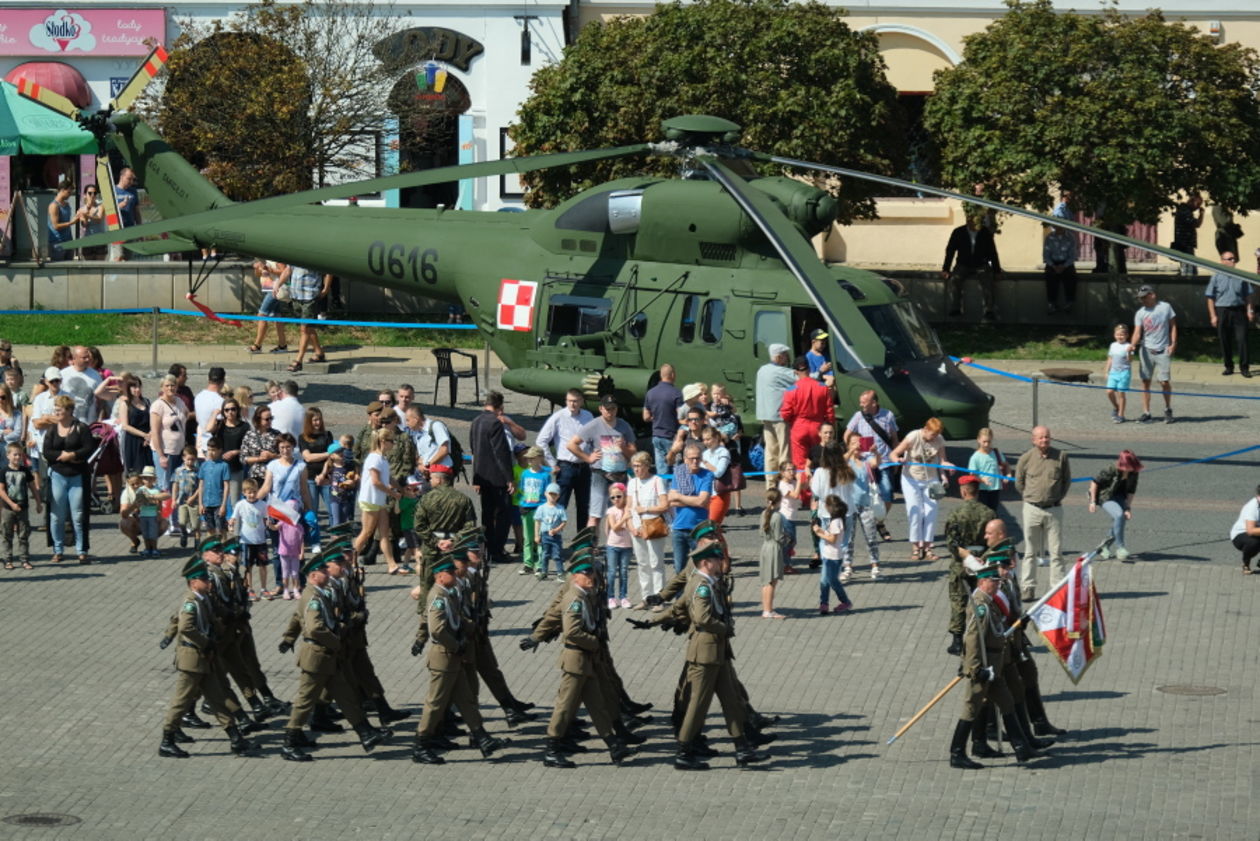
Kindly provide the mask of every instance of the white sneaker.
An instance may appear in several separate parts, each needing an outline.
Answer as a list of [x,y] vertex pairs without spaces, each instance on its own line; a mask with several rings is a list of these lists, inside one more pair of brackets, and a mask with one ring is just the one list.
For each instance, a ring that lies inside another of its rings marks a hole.
[[872,565],[870,572],[871,580],[878,580],[881,578],[880,571],[878,565]]
[[845,566],[839,575],[839,580],[843,583],[848,582],[852,578],[853,572],[851,566]]
[[614,598],[608,598],[608,609],[614,609],[618,607],[618,600]]
[[1050,563],[1050,560],[1048,556],[1039,556],[1037,560],[1037,565],[1041,567],[1048,567]]
[[619,603],[620,607],[624,609],[630,609],[632,605],[629,599],[625,598],[622,598]]

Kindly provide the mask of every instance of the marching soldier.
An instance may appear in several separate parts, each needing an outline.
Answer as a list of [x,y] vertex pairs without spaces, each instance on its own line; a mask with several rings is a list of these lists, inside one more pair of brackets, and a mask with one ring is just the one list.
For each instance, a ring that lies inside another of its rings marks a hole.
[[246,738],[234,721],[234,710],[230,709],[222,686],[212,665],[215,654],[215,624],[211,604],[208,597],[210,588],[207,564],[201,557],[195,557],[187,562],[181,572],[190,587],[178,612],[177,631],[177,646],[174,663],[177,673],[176,689],[165,719],[159,756],[185,758],[190,755],[178,745],[194,741],[180,730],[180,719],[203,694],[214,715],[227,734],[232,752],[238,755],[246,755],[257,747]]
[[960,493],[964,502],[948,516],[944,528],[950,559],[948,573],[949,633],[953,639],[946,653],[956,656],[962,654],[962,638],[968,601],[971,589],[966,579],[966,574],[963,568],[963,558],[971,547],[983,547],[986,524],[997,515],[993,510],[979,501],[979,479],[974,473],[965,473],[959,480]]
[[486,759],[505,745],[505,741],[492,737],[485,731],[476,698],[476,690],[469,682],[469,661],[467,654],[471,632],[466,619],[457,578],[457,562],[452,555],[440,555],[430,565],[435,580],[430,590],[426,616],[428,628],[427,638],[433,642],[428,651],[427,662],[430,680],[427,699],[419,724],[412,758],[414,762],[426,764],[443,764],[445,760],[436,752],[442,745],[440,733],[449,705],[454,702],[470,731],[472,740]]
[[721,573],[725,553],[719,542],[713,542],[692,554],[697,571],[688,579],[683,599],[687,609],[690,628],[686,657],[687,669],[687,707],[678,735],[678,751],[673,765],[680,770],[707,770],[709,766],[695,755],[694,742],[700,733],[712,699],[716,693],[722,707],[728,730],[735,741],[737,765],[742,766],[765,760],[765,755],[757,754],[745,737],[744,722],[746,715],[743,698],[736,687],[730,664],[732,656],[728,642],[734,633],[734,620],[725,596]]
[[[301,622],[302,645],[299,650],[298,664],[301,671],[298,690],[286,730],[285,744],[281,752],[283,758],[290,761],[309,761],[313,758],[302,749],[309,745],[302,731],[323,691],[328,690],[335,699],[358,736],[365,752],[369,752],[392,735],[392,730],[371,728],[363,715],[357,694],[338,667],[339,654],[344,646],[348,628],[338,616],[329,577],[340,575],[344,560],[340,552],[315,554],[302,569],[307,578],[307,585],[300,600],[304,606]],[[281,642],[282,652],[293,647]]]
[[547,744],[543,759],[545,767],[572,768],[576,765],[563,754],[560,743],[568,734],[570,725],[580,705],[585,705],[596,730],[607,744],[611,760],[616,764],[635,752],[614,732],[612,718],[605,705],[596,676],[594,661],[601,642],[597,634],[599,605],[595,596],[594,564],[588,552],[570,558],[567,570],[561,637],[564,646],[559,663],[562,674],[560,688],[547,732]]
[[223,543],[224,562],[223,567],[230,579],[230,590],[235,598],[240,657],[257,690],[268,715],[288,714],[289,705],[275,697],[261,668],[251,624],[251,605],[248,588],[241,573],[241,562],[239,558],[239,538],[232,537]]
[[412,590],[412,597],[417,600],[418,626],[416,637],[411,650],[413,657],[420,654],[428,638],[428,594],[433,582],[432,564],[440,555],[451,551],[456,537],[467,528],[476,525],[476,513],[471,499],[451,485],[454,476],[450,467],[434,463],[429,469],[432,488],[422,496],[415,512],[415,529],[421,550],[421,562],[418,570],[420,583]]
[[966,756],[966,741],[985,704],[991,702],[997,705],[1014,748],[1017,760],[1022,763],[1035,756],[1033,749],[1025,739],[1014,713],[1014,702],[1002,676],[1007,646],[1003,635],[1005,625],[993,599],[999,588],[999,566],[986,564],[976,571],[977,585],[971,596],[969,616],[964,633],[964,650],[960,671],[967,680],[961,717],[956,725],[950,748],[950,765],[955,768],[974,769],[983,767]]

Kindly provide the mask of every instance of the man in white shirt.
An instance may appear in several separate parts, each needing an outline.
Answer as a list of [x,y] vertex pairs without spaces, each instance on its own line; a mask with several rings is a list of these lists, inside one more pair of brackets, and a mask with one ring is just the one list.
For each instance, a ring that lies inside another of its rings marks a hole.
[[287,432],[297,440],[302,435],[305,410],[298,400],[299,387],[295,381],[289,380],[282,385],[283,396],[279,399],[270,404],[272,415],[272,430],[278,433]]
[[543,451],[546,462],[561,489],[559,505],[567,509],[570,496],[576,495],[576,522],[584,525],[588,521],[590,510],[591,468],[589,464],[572,453],[568,448],[569,443],[594,416],[583,407],[585,400],[583,393],[574,387],[566,393],[566,406],[552,414],[545,423],[535,442]]
[[421,407],[413,403],[408,406],[406,413],[406,427],[416,447],[420,469],[427,473],[433,465],[438,464],[456,469],[450,455],[450,434],[445,424],[435,419],[427,419]]
[[220,411],[224,398],[222,392],[226,377],[225,369],[216,366],[209,369],[207,386],[194,397],[194,410],[197,422],[197,450],[200,458],[206,458],[206,447],[211,435],[209,431],[210,423]]
[[91,367],[92,357],[86,346],[77,346],[72,349],[71,364],[61,370],[61,392],[75,399],[74,415],[81,422],[89,424],[99,419],[99,411],[98,398],[107,400],[119,396],[118,377],[112,377],[106,382],[98,372]]
[[409,384],[402,384],[395,391],[396,398],[394,408],[395,413],[397,414],[402,424],[407,425],[407,418],[406,414],[407,410],[413,403],[415,394],[414,387]]

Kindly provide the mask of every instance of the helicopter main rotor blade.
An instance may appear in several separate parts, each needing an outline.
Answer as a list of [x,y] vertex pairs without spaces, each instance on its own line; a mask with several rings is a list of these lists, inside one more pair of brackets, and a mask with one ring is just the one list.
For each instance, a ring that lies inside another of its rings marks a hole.
[[[776,204],[764,193],[747,187],[747,183],[716,158],[707,154],[700,154],[695,157],[705,168],[714,180],[727,190],[749,217],[756,223],[825,318],[833,341],[832,346],[836,364],[845,371],[854,371],[880,365],[883,361],[882,346],[872,332],[873,342],[864,342],[862,348],[855,347],[853,337],[843,327],[845,323],[830,305],[828,299],[819,293],[819,288],[828,285],[835,286],[837,281],[818,258],[812,246],[793,225],[788,222]],[[846,292],[840,298],[850,311],[843,314],[850,316],[847,323],[866,325],[865,320]]]
[[83,119],[80,110],[69,99],[58,93],[29,80],[24,77],[19,77],[15,83],[18,93],[22,96],[73,120],[81,124]]
[[121,229],[121,225],[118,212],[114,180],[108,154],[103,152],[96,157],[97,194],[103,205],[105,227],[106,231],[116,231]]
[[[518,173],[640,154],[651,150],[650,144],[635,144],[628,146],[568,153],[557,153],[443,167],[343,184],[236,204],[158,222],[127,228],[123,241],[177,231],[187,231],[192,239],[197,239],[195,229],[207,225],[224,224],[251,217],[263,212],[272,212],[321,201],[389,190],[423,186],[472,178]],[[119,238],[96,234],[63,246],[78,248],[104,244]]]
[[159,44],[150,53],[110,104],[111,109],[122,110],[127,110],[144,89],[161,70],[168,59],[168,54],[164,47]]
[[1157,253],[1179,262],[1191,264],[1211,271],[1234,276],[1254,285],[1260,285],[1260,274],[1224,265],[1162,246],[1065,219],[971,195],[964,194],[901,179],[840,167],[752,152],[755,159],[776,164],[830,173],[900,188],[906,188],[942,197],[954,199],[1021,216],[1058,227],[1072,230],[1118,244]]

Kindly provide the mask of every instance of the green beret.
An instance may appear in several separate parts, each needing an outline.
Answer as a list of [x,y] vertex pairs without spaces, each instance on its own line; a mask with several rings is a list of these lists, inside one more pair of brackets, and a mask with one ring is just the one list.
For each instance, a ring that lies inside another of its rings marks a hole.
[[710,520],[704,520],[696,525],[689,534],[692,541],[697,541],[703,538],[710,538],[715,539],[719,537],[719,528],[717,524]]
[[592,574],[594,571],[594,565],[589,555],[584,555],[580,556],[576,556],[570,559],[566,568],[568,573],[581,573]]
[[318,553],[314,555],[302,566],[301,571],[303,575],[308,575],[312,572],[322,570],[327,562],[323,553]]
[[348,559],[346,555],[339,546],[329,546],[319,553],[325,563],[336,563],[344,566],[348,566]]
[[354,539],[346,534],[338,537],[325,545],[323,551],[327,551],[334,549],[341,551],[345,553],[353,549]]
[[181,570],[181,576],[188,580],[199,578],[209,578],[207,566],[205,561],[199,557],[195,557],[189,559]]
[[585,548],[593,547],[595,543],[595,538],[590,535],[584,535],[576,538],[569,544],[568,548],[569,552],[579,551]]
[[239,553],[240,545],[239,537],[231,537],[222,543],[222,551],[227,554],[235,555]]
[[720,543],[715,542],[707,545],[696,550],[690,554],[690,560],[694,563],[698,564],[702,561],[712,559],[721,559],[725,557],[724,551]]
[[333,526],[331,526],[324,530],[324,533],[330,535],[349,535],[359,530],[357,525],[352,519]]
[[197,552],[216,551],[223,551],[223,542],[216,536],[211,536],[202,540],[197,547]]
[[986,565],[975,572],[974,574],[977,579],[990,578],[998,577],[1000,573],[1000,567],[996,565]]
[[441,572],[455,572],[455,561],[449,554],[445,554],[438,557],[433,563],[430,571],[434,574]]

